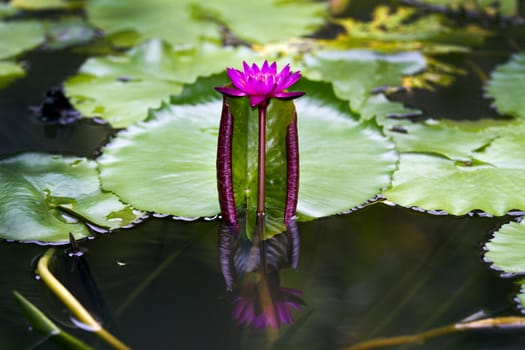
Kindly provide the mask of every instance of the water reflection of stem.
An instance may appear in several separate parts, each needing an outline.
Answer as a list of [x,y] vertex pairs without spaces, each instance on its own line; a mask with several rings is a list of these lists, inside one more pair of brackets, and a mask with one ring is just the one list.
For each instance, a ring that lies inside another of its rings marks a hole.
[[66,288],[58,281],[50,271],[48,267],[50,261],[56,250],[52,248],[47,250],[38,263],[36,272],[42,280],[51,290],[66,306],[74,316],[88,328],[114,348],[117,349],[129,349],[129,347],[123,343],[103,328]]
[[495,328],[525,327],[525,317],[513,316],[507,316],[509,317],[489,318],[466,322],[462,322],[429,330],[424,332],[410,335],[405,335],[387,338],[377,338],[361,342],[351,346],[343,348],[345,350],[360,350],[373,349],[392,346],[416,343],[420,343],[435,337],[458,332],[470,330],[475,330]]

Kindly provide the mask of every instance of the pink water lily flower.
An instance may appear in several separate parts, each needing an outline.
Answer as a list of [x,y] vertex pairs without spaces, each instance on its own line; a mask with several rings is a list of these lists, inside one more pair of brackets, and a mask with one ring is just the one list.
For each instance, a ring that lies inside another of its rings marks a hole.
[[233,87],[216,87],[215,89],[223,94],[236,97],[248,96],[252,107],[258,106],[266,102],[271,98],[286,99],[293,99],[304,95],[304,92],[287,92],[285,90],[297,82],[301,77],[300,71],[291,72],[288,64],[277,74],[277,66],[276,61],[270,64],[265,60],[260,68],[254,62],[251,67],[245,62],[243,62],[244,72],[233,68],[226,68],[227,74],[231,81]]

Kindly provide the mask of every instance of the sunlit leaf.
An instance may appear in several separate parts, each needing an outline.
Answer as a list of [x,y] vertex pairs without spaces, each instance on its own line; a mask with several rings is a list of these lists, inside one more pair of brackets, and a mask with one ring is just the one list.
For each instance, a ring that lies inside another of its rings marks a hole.
[[[310,79],[328,81],[333,84],[336,96],[344,100],[349,100],[351,109],[357,111],[369,108],[366,103],[375,89],[399,86],[403,75],[413,74],[425,68],[425,61],[421,54],[416,52],[409,52],[392,55],[385,55],[365,50],[349,50],[347,51],[320,51],[307,55],[304,59],[305,67],[302,72]],[[375,112],[371,109],[364,114],[369,116]],[[373,103],[379,102],[375,98]],[[400,108],[396,105],[395,109]]]
[[[183,103],[167,105],[152,113],[151,119],[137,124],[122,132],[107,146],[99,160],[103,188],[114,192],[127,202],[140,209],[186,217],[211,216],[219,212],[218,206],[215,164],[218,125],[222,102],[206,79],[193,86],[189,90],[205,92],[194,97],[185,92],[173,102]],[[357,122],[349,112],[345,113],[327,104],[325,99],[316,99],[316,95],[327,94],[324,83],[316,90],[307,91],[308,96],[295,101],[298,113],[301,170],[298,215],[303,220],[334,214],[354,207],[373,197],[384,187],[388,186],[397,158],[392,145],[380,132],[376,126]]]
[[72,0],[11,0],[10,2],[11,6],[24,10],[54,10],[73,9],[81,7],[84,1],[76,0],[78,1]]
[[145,2],[110,0],[94,0],[88,2],[86,6],[89,19],[95,25],[109,34],[129,30],[137,31],[142,40],[159,37],[173,44],[193,44],[205,39],[219,41],[220,37],[219,26],[225,24],[239,37],[245,40],[256,42],[266,42],[274,40],[281,40],[294,36],[305,35],[311,33],[322,24],[325,4],[307,1],[297,0],[281,2],[270,0],[251,2],[236,0],[230,0],[218,2],[201,2],[194,0],[183,0],[179,1],[159,0]]
[[250,61],[260,56],[247,49],[222,48],[211,44],[205,44],[198,47],[190,47],[174,48],[158,39],[154,39],[128,51],[125,55],[96,58],[89,59],[80,69],[80,74],[68,80],[65,85],[66,93],[76,107],[84,116],[95,116],[107,119],[114,127],[126,127],[135,122],[145,119],[149,108],[158,108],[161,102],[171,95],[175,95],[181,92],[181,83],[193,83],[197,77],[224,71],[226,67],[236,64],[245,60]]
[[0,161],[0,172],[2,187],[0,191],[0,234],[2,238],[25,241],[67,242],[69,231],[79,238],[88,236],[89,232],[80,220],[87,221],[102,228],[112,229],[130,225],[140,214],[118,200],[114,195],[101,191],[95,162],[83,158],[54,156],[45,154],[27,153]]
[[514,0],[440,0],[418,0],[418,2],[431,5],[438,5],[445,6],[451,9],[460,11],[461,9],[471,11],[482,12],[491,15],[501,14],[510,16],[516,14],[518,3]]
[[167,100],[171,94],[175,94],[181,91],[181,84],[156,79],[142,80],[130,80],[111,77],[97,77],[89,75],[80,74],[68,80],[64,86],[67,95],[76,109],[80,111],[85,117],[99,117],[105,119],[116,128],[122,128],[146,118],[150,108],[156,108],[160,106],[163,100]]
[[525,102],[522,97],[522,92],[525,91],[525,53],[514,54],[509,62],[500,66],[494,70],[488,83],[486,89],[488,96],[494,99],[494,105],[498,110],[501,113],[520,118],[525,118]]
[[416,9],[405,7],[398,7],[394,10],[386,6],[378,6],[374,11],[371,22],[361,22],[350,18],[338,21],[346,30],[347,34],[341,36],[333,43],[341,47],[366,47],[384,51],[415,50],[422,50],[429,53],[443,53],[468,50],[469,46],[482,43],[489,33],[477,26],[471,25],[463,26],[460,30],[447,25],[440,14],[431,14],[423,16],[416,15]]
[[485,253],[485,257],[492,262],[493,266],[499,270],[509,273],[525,273],[525,222],[523,221],[519,223],[515,222],[511,222],[502,226],[498,231],[496,231],[491,239],[486,245],[487,252]]
[[14,80],[21,77],[25,76],[25,70],[18,64],[13,62],[5,61],[0,61],[0,89],[10,84]]
[[0,18],[8,17],[14,15],[18,12],[16,8],[12,7],[10,4],[4,3],[0,3]]
[[491,141],[499,136],[496,128],[501,127],[502,123],[493,122],[493,125],[486,123],[455,122],[447,121],[428,120],[420,123],[405,122],[398,124],[399,129],[398,132],[392,131],[389,133],[395,141],[397,149],[402,152],[406,152],[429,153],[447,158],[466,162],[471,160],[474,157],[479,157],[481,153],[476,153],[476,151],[488,145]]
[[19,54],[27,50],[34,48],[39,45],[44,41],[44,30],[42,25],[36,21],[31,21],[20,21],[0,22],[0,48],[0,59],[8,58]]

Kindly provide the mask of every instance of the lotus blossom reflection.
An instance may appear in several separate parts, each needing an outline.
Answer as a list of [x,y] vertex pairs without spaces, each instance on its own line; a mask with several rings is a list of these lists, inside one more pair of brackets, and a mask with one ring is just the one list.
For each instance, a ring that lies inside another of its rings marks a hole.
[[302,292],[295,289],[280,287],[278,271],[275,271],[263,277],[257,282],[245,282],[241,290],[241,294],[234,299],[233,319],[240,325],[244,324],[252,327],[256,329],[271,328],[276,329],[283,325],[288,325],[294,322],[292,315],[293,310],[300,311],[305,304],[301,298]]
[[249,97],[251,106],[253,107],[266,104],[270,98],[287,99],[292,99],[304,95],[304,92],[287,92],[285,90],[295,84],[301,77],[300,71],[292,72],[287,64],[278,74],[276,61],[270,64],[265,60],[261,67],[254,63],[250,66],[244,60],[243,65],[243,71],[232,68],[226,68],[227,74],[231,81],[233,87],[216,87],[215,89],[221,93],[229,96],[240,97],[245,96]]

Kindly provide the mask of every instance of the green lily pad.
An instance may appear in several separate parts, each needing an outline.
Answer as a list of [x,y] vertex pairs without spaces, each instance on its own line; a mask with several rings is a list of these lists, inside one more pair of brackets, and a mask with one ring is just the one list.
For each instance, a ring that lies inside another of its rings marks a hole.
[[[422,55],[416,52],[408,52],[391,55],[385,55],[366,50],[350,50],[346,51],[321,51],[307,55],[304,59],[304,75],[310,79],[318,81],[328,81],[332,83],[337,97],[344,100],[350,101],[351,110],[358,111],[367,109],[368,100],[375,89],[396,86],[400,85],[402,76],[416,73],[425,68],[425,61]],[[368,110],[366,116],[377,112]],[[399,109],[398,105],[392,105],[395,109]]]
[[96,37],[95,29],[90,26],[85,20],[78,17],[66,17],[59,20],[47,21],[43,23],[46,33],[46,37],[45,48],[54,49],[59,49],[88,43]]
[[223,72],[225,67],[243,60],[252,60],[260,56],[252,51],[245,48],[238,49],[228,48],[222,48],[208,43],[195,47],[174,48],[158,39],[154,39],[128,51],[125,55],[94,58],[87,60],[80,70],[80,74],[69,79],[65,84],[66,93],[76,108],[85,116],[96,116],[108,120],[114,127],[126,127],[147,117],[147,111],[151,108],[158,108],[163,100],[167,100],[168,96],[177,94],[181,92],[182,83],[192,83],[200,76],[204,76],[219,72]]
[[0,42],[0,59],[9,58],[36,47],[44,41],[45,35],[43,27],[39,22],[26,20],[28,21],[20,21],[0,22]]
[[130,225],[142,214],[122,203],[112,194],[101,191],[95,162],[83,158],[58,156],[43,154],[27,153],[0,161],[0,174],[2,186],[0,190],[0,237],[20,241],[36,241],[60,243],[68,242],[69,231],[77,238],[87,237],[90,233],[81,221],[86,221],[102,228],[113,229]]
[[81,112],[83,116],[104,118],[116,128],[124,128],[147,117],[149,109],[159,107],[163,100],[167,100],[171,94],[179,93],[182,88],[182,84],[158,80],[130,80],[107,77],[102,77],[80,74],[68,80],[64,85],[66,93],[75,108]]
[[515,222],[511,222],[502,226],[499,230],[495,232],[491,240],[485,245],[486,249],[485,258],[492,262],[493,266],[497,269],[509,273],[516,273],[521,274],[525,273],[525,220],[519,223]]
[[86,7],[88,17],[93,24],[109,34],[127,31],[134,31],[139,34],[141,41],[157,37],[173,44],[195,44],[204,39],[220,42],[219,25],[225,24],[239,37],[246,40],[256,42],[265,42],[303,35],[311,33],[323,23],[326,12],[324,4],[298,0],[283,2],[268,0],[249,2],[237,0],[229,0],[218,2],[201,2],[194,0],[182,0],[178,1],[158,0],[145,2],[108,0],[94,0],[87,2]]
[[474,1],[470,0],[419,0],[419,2],[434,5],[442,5],[457,10],[463,9],[464,10],[482,12],[492,15],[500,14],[509,16],[516,14],[518,6],[516,0],[478,0]]
[[525,51],[518,54],[515,54],[509,62],[498,67],[492,72],[486,88],[487,95],[494,99],[494,105],[499,112],[519,118],[525,118],[525,103],[522,97],[522,93],[525,89]]
[[[492,267],[506,274],[525,274],[525,221],[518,222],[511,222],[502,226],[498,231],[496,231],[491,239],[485,246],[485,259],[492,264]],[[520,303],[521,307],[525,309],[525,280],[523,279],[519,282],[521,286],[520,292],[515,300]]]
[[399,169],[394,175],[391,188],[384,192],[388,200],[409,207],[415,206],[428,210],[444,210],[451,214],[462,215],[474,210],[481,210],[493,215],[505,215],[509,210],[525,208],[525,178],[523,171],[525,164],[520,155],[524,142],[522,137],[524,125],[518,122],[484,121],[477,122],[461,122],[429,121],[425,123],[401,123],[402,132],[390,132],[399,150],[403,152],[400,159]]
[[402,152],[427,153],[444,157],[453,160],[465,162],[471,161],[473,157],[479,157],[480,153],[475,152],[487,146],[500,135],[498,131],[504,124],[493,121],[491,126],[491,123],[441,121],[435,120],[427,120],[420,123],[413,123],[409,121],[399,122],[397,127],[402,129],[402,132],[396,132],[388,131],[387,134],[393,137],[397,149]]
[[[218,125],[222,102],[212,90],[212,86],[205,78],[195,86],[190,86],[190,91],[200,91],[206,87],[209,91],[207,96],[192,97],[185,93],[173,100],[181,104],[164,105],[161,109],[153,112],[149,120],[137,124],[122,132],[105,148],[102,156],[98,159],[103,187],[139,209],[187,217],[212,216],[219,212],[215,167]],[[388,185],[397,160],[397,153],[393,150],[393,146],[381,133],[377,126],[370,123],[359,123],[349,112],[345,113],[315,98],[316,94],[326,94],[325,84],[320,84],[319,90],[308,91],[309,96],[295,101],[298,113],[301,170],[298,215],[301,221],[334,214],[354,207],[373,197],[384,187]],[[194,104],[183,103],[194,100]]]
[[38,10],[36,11],[45,10],[65,10],[72,9],[81,8],[84,2],[80,0],[74,1],[76,0],[11,0],[10,3],[12,7],[24,10]]
[[460,30],[447,24],[444,16],[437,14],[421,15],[417,13],[416,9],[408,7],[397,7],[393,9],[387,6],[377,6],[373,13],[371,21],[363,22],[350,18],[346,18],[338,21],[346,30],[347,34],[339,36],[332,44],[338,47],[354,48],[359,47],[367,47],[378,50],[391,52],[421,50],[427,53],[439,54],[444,53],[468,51],[470,46],[481,44],[485,38],[489,35],[488,31],[482,29],[478,26],[472,25],[462,26]]
[[13,62],[5,61],[0,61],[0,89],[5,87],[11,83],[15,79],[25,76],[25,70],[21,66],[21,65]]
[[14,15],[18,12],[16,8],[15,8],[9,4],[5,3],[0,3],[0,18],[9,17]]

